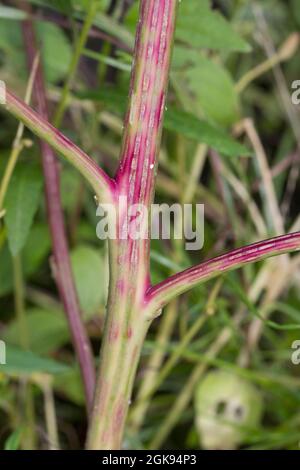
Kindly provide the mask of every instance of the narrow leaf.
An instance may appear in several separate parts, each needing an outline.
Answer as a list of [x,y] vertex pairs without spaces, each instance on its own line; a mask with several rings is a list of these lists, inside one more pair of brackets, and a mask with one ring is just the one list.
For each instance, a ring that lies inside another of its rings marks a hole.
[[6,365],[0,365],[0,372],[9,375],[27,376],[36,373],[47,373],[52,375],[66,372],[70,369],[68,366],[55,360],[39,356],[29,351],[25,351],[15,346],[7,345],[6,352]]
[[5,201],[6,214],[5,219],[10,250],[13,256],[19,253],[25,245],[34,217],[39,205],[42,186],[42,180],[40,171],[37,167],[29,165],[22,165],[16,169],[11,181]]
[[[168,110],[165,114],[164,123],[164,128],[168,130],[177,132],[191,139],[204,143],[227,156],[249,155],[251,152],[244,146],[237,142],[220,129],[205,121],[200,119],[194,115],[168,106]],[[101,102],[110,110],[119,114],[124,114],[126,106],[126,98],[124,94],[111,89],[107,89],[104,91],[89,91],[79,92],[75,95],[81,99],[88,99]]]
[[177,39],[198,48],[207,47],[205,48],[229,51],[234,51],[249,52],[251,49],[248,43],[237,34],[227,20],[218,12],[211,9],[209,1],[205,0],[185,0],[180,3],[176,32]]

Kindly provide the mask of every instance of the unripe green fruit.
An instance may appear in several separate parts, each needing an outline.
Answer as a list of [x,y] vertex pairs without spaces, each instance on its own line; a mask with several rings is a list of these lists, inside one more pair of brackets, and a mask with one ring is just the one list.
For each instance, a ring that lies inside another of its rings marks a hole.
[[261,419],[263,406],[262,398],[260,392],[250,383],[236,375],[228,372],[216,370],[208,373],[200,383],[196,390],[195,398],[196,416],[196,425],[199,435],[202,449],[234,449],[244,442],[248,432],[258,427]]

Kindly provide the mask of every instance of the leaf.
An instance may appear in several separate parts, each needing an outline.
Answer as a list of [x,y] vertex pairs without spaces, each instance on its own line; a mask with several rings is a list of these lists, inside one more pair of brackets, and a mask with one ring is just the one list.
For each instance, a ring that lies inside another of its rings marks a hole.
[[[64,78],[68,70],[72,55],[72,48],[67,38],[62,29],[58,27],[54,24],[41,21],[35,22],[38,39],[41,46],[46,79],[51,83],[55,83]],[[3,75],[3,67],[9,76],[13,76],[17,74],[17,78],[25,80],[28,76],[24,51],[23,40],[21,32],[20,24],[16,22],[8,22],[0,19],[0,48],[2,49],[4,65],[0,67]]]
[[71,12],[72,10],[72,0],[51,0],[50,2],[47,0],[29,0],[32,4],[49,8],[53,9],[54,11],[58,11],[66,14]]
[[189,138],[193,139],[206,144],[223,154],[229,156],[233,156],[249,155],[250,151],[244,146],[240,144],[230,137],[223,131],[203,120],[198,119],[197,117],[189,113],[188,113],[174,109],[168,109],[165,115],[164,127],[169,130],[171,130],[182,134]]
[[[180,133],[188,138],[204,143],[227,156],[250,155],[250,150],[237,142],[220,129],[190,113],[184,112],[175,108],[168,107],[168,111],[165,113],[164,124],[165,129]],[[108,109],[119,114],[124,114],[126,106],[126,99],[125,95],[117,91],[108,88],[104,91],[89,91],[79,92],[75,95],[82,99],[89,99],[102,102],[106,105]]]
[[38,37],[42,45],[42,52],[44,60],[46,78],[50,83],[54,83],[65,77],[72,57],[72,49],[63,31],[54,24],[42,22],[37,22],[36,24]]
[[[51,244],[50,240],[48,227],[45,225],[36,223],[32,228],[30,235],[22,252],[22,263],[23,265],[25,278],[28,278],[34,274],[39,267],[41,263],[49,252]],[[13,278],[11,254],[6,243],[0,250],[0,296],[8,294],[13,288]]]
[[[62,312],[41,310],[42,309],[34,309],[26,311],[26,318],[29,334],[29,342],[32,352],[43,355],[53,352],[56,350],[68,341],[70,336],[66,320]],[[14,319],[3,332],[2,335],[3,340],[12,345],[19,345],[19,331],[18,322]]]
[[20,427],[17,429],[12,433],[10,435],[5,441],[4,450],[18,450],[20,446],[23,429],[24,428]]
[[104,301],[108,284],[108,278],[104,261],[99,251],[87,245],[80,245],[73,250],[71,254],[71,262],[81,308],[86,314],[95,314]]
[[186,0],[180,2],[178,18],[176,28],[176,38],[181,41],[185,42],[197,48],[205,48],[229,51],[249,52],[251,49],[248,43],[237,34],[229,23],[220,13],[215,11],[210,8],[210,2],[207,0]]
[[232,79],[225,67],[204,57],[199,53],[192,50],[181,48],[177,48],[177,52],[174,57],[176,63],[175,65],[181,68],[171,74],[176,80],[185,85],[193,96],[196,109],[200,109],[206,118],[211,121],[222,126],[228,126],[236,122],[239,116],[239,105],[238,96]]
[[27,18],[27,14],[21,10],[15,8],[2,5],[0,5],[0,16],[1,20],[2,18],[6,20],[23,20]]
[[34,216],[39,206],[42,186],[42,178],[40,170],[37,167],[29,165],[19,165],[14,172],[5,200],[5,207],[6,211],[5,220],[7,231],[9,247],[13,257],[21,251],[25,244],[30,231]]
[[300,18],[299,1],[297,0],[291,0],[291,7],[294,18],[295,19],[297,24],[300,26]]
[[36,373],[58,374],[69,371],[69,366],[52,359],[41,357],[29,351],[24,351],[23,349],[10,345],[6,345],[6,365],[0,365],[0,372],[8,375],[27,376]]
[[83,387],[82,380],[79,368],[76,366],[65,373],[61,374],[55,376],[54,385],[55,390],[61,393],[75,404],[82,406],[85,404],[84,390]]

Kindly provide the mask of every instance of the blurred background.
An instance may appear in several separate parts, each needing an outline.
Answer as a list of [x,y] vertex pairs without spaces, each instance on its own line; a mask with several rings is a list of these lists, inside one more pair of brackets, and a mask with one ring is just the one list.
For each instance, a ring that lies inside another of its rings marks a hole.
[[[179,5],[177,27],[156,190],[156,202],[205,204],[205,242],[202,250],[187,252],[183,240],[153,240],[151,255],[152,282],[158,282],[170,274],[234,248],[265,238],[300,229],[299,203],[300,117],[296,80],[300,80],[299,50],[300,5],[298,0],[182,0]],[[196,288],[169,305],[151,327],[143,352],[127,425],[124,447],[130,449],[197,449],[201,448],[298,449],[300,440],[300,341],[300,255],[273,258],[223,276]],[[0,448],[73,449],[83,448],[87,423],[80,375],[65,317],[51,270],[51,245],[44,199],[40,149],[34,136],[25,129],[18,141],[17,163],[5,189],[3,183],[14,149],[18,122],[0,109],[0,330],[0,339],[6,350],[7,364],[0,366]],[[139,2],[130,0],[99,0],[86,45],[81,48],[79,63],[75,78],[69,82],[67,107],[60,129],[112,175],[117,167],[129,81]],[[44,67],[50,114],[54,114],[59,104],[63,86],[68,80],[76,43],[89,7],[89,0],[33,0],[25,2],[0,1],[0,78],[19,97],[24,98],[29,79],[21,23],[27,16],[23,4],[30,4],[41,50],[40,57]],[[79,174],[60,159],[61,195],[73,271],[83,317],[97,359],[104,322],[108,280],[107,246],[96,237],[96,205],[92,194]]]

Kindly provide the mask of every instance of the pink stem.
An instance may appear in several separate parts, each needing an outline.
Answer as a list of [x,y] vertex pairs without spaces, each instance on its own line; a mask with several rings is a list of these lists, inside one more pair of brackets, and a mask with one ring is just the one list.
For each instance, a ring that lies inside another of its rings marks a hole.
[[[91,410],[93,400],[95,384],[95,372],[91,345],[82,320],[81,314],[70,262],[67,240],[64,225],[63,211],[61,207],[59,173],[58,163],[52,149],[48,144],[41,140],[40,144],[42,156],[43,169],[45,180],[45,186],[46,202],[53,248],[53,252],[55,264],[55,279],[64,307],[67,317],[75,350],[78,358],[86,397],[87,411]],[[38,66],[33,92],[34,97],[39,114],[48,121],[48,113],[45,86],[41,61]],[[37,52],[36,39],[32,21],[29,20],[22,23],[23,33],[29,68],[31,69]]]
[[[144,239],[133,239],[129,236],[110,241],[110,286],[106,322],[102,343],[99,372],[95,395],[94,408],[87,439],[87,449],[117,449],[121,447],[126,419],[136,371],[146,333],[150,323],[144,308],[144,297],[149,284],[149,236]],[[120,165],[116,177],[118,195],[125,197],[128,209],[134,204],[140,204],[148,209],[153,199],[157,156],[161,138],[163,111],[167,87],[175,21],[175,16],[177,0],[141,0],[139,21],[134,56],[134,64],[131,82],[129,105],[125,125]],[[124,222],[128,222],[128,210],[122,206],[120,210],[121,218],[119,228],[123,234]]]
[[128,204],[140,203],[149,205],[152,201],[158,151],[161,143],[162,121],[164,111],[168,80],[171,55],[170,41],[172,41],[175,25],[176,0],[142,0],[141,4],[139,21],[136,36],[133,70],[131,80],[129,104],[125,124],[120,163],[116,178],[121,193],[128,194]]
[[265,258],[299,250],[300,250],[300,232],[280,236],[262,241],[234,250],[185,270],[172,276],[149,289],[146,296],[146,301],[151,310],[156,310],[161,308],[173,298],[189,290],[196,285],[213,278],[221,274],[241,267],[253,262],[257,262]]

